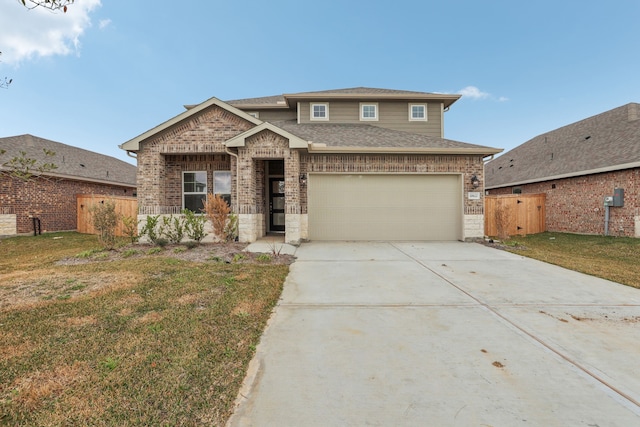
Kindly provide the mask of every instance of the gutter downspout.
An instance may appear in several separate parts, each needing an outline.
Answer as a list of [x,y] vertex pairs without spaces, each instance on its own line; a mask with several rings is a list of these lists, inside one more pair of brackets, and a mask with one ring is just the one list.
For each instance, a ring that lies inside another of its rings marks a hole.
[[126,151],[127,156],[128,156],[137,160],[137,155],[132,155],[134,154],[130,151]]
[[[239,206],[238,194],[239,188],[239,158],[238,154],[231,152],[227,146],[225,144],[225,152],[231,156],[235,157],[236,159],[236,183],[235,194],[236,208],[240,207]],[[238,210],[239,209],[236,209],[236,214]]]

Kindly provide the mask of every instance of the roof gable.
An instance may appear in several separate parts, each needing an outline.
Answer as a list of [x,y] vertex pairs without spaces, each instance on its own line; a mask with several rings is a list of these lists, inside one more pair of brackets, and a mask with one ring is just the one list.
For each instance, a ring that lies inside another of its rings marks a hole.
[[640,166],[640,104],[631,103],[537,136],[487,164],[485,176],[487,188],[493,188],[608,171]]
[[[5,162],[14,157],[20,155],[20,151],[24,151],[27,157],[36,160],[40,163],[47,162],[53,163],[58,167],[45,175],[67,178],[79,179],[96,182],[115,183],[130,186],[136,186],[136,167],[119,159],[35,136],[26,134],[12,137],[0,138],[0,149],[8,151],[0,159],[0,164]],[[44,154],[43,149],[53,151],[56,155],[50,158]]]
[[256,125],[263,123],[262,121],[242,111],[214,97],[202,103],[189,109],[157,126],[138,136],[118,146],[127,151],[138,151],[140,142],[150,138],[170,128],[213,106],[219,107]]
[[301,138],[281,128],[275,126],[267,122],[265,122],[260,125],[254,127],[228,140],[225,144],[228,147],[245,147],[246,139],[256,134],[265,130],[268,130],[277,134],[289,140],[289,148],[308,148],[308,142]]

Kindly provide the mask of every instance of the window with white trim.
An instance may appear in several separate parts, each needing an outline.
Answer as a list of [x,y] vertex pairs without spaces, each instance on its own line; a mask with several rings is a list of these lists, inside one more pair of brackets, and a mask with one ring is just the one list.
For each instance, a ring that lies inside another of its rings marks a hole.
[[422,104],[409,104],[409,121],[427,121],[427,114],[426,105]]
[[219,195],[226,201],[229,206],[231,205],[231,171],[214,171],[214,195]]
[[183,208],[188,209],[196,213],[201,213],[207,196],[207,171],[184,171],[182,175],[183,203]]
[[378,121],[378,103],[360,103],[360,121]]
[[322,104],[310,104],[310,120],[329,120],[329,106],[326,102]]

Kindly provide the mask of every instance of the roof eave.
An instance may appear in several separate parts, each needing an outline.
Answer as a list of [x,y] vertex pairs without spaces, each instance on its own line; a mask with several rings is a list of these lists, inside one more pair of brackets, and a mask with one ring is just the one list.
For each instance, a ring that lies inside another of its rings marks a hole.
[[[84,177],[82,176],[65,174],[49,172],[43,173],[35,173],[31,174],[36,177],[47,177],[55,179],[61,179],[79,181],[110,185],[115,185],[125,187],[134,188],[138,187],[136,183],[131,183],[109,180],[104,180],[96,178]],[[11,171],[10,169],[0,166],[0,170],[7,172]]]
[[499,153],[503,149],[496,149],[488,147],[471,147],[467,148],[463,147],[345,147],[327,146],[323,144],[311,143],[308,148],[310,153],[375,153],[398,154],[435,154],[444,155],[448,154],[463,155],[481,155],[486,156]]
[[292,108],[287,104],[250,104],[252,103],[246,104],[239,104],[233,103],[235,104],[228,104],[241,110],[245,110],[249,111],[252,110],[275,109],[283,109],[288,110]]
[[265,130],[268,130],[277,134],[289,140],[289,148],[308,148],[309,144],[307,141],[295,135],[268,122],[263,122],[263,123],[244,132],[226,141],[225,146],[229,148],[238,147],[245,147],[245,139]]
[[350,93],[324,93],[320,94],[306,93],[298,94],[283,94],[285,100],[292,106],[291,102],[296,102],[306,100],[392,100],[425,101],[441,101],[445,108],[450,106],[459,99],[463,95],[455,94],[438,94],[434,93],[414,94],[384,94],[368,93],[364,94]]
[[235,107],[222,101],[214,97],[206,101],[185,111],[140,135],[118,146],[128,152],[137,152],[139,149],[139,143],[173,126],[214,105],[224,109],[256,125],[263,123],[263,121],[258,119]]
[[494,189],[528,184],[563,179],[587,175],[591,175],[601,173],[611,172],[628,169],[640,168],[640,162],[631,162],[633,163],[628,163],[605,167],[588,170],[578,171],[562,174],[525,180],[509,182],[509,183],[494,185],[487,185],[485,189]]

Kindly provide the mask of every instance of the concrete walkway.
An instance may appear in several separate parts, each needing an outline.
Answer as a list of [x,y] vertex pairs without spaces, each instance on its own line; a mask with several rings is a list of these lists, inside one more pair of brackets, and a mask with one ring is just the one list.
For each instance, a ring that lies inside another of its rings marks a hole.
[[455,242],[441,243],[347,243],[311,242],[298,248],[281,300],[260,343],[229,426],[622,426],[640,426],[640,290],[609,282],[476,244]]

